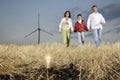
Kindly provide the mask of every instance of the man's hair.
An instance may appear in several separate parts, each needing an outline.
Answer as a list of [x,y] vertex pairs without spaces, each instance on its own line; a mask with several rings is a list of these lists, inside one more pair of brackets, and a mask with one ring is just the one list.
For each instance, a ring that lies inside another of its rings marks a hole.
[[78,14],[77,17],[81,16],[82,18],[82,14]]
[[92,9],[95,7],[96,7],[98,6],[94,5],[93,4]]
[[64,14],[64,17],[66,17],[67,12],[70,13],[69,14],[69,18],[71,18],[71,14],[70,11],[68,11],[67,10]]

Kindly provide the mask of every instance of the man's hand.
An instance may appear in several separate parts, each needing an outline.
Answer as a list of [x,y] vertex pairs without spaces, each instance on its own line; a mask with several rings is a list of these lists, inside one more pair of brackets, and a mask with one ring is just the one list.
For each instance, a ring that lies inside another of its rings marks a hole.
[[88,32],[91,32],[91,29],[88,29]]

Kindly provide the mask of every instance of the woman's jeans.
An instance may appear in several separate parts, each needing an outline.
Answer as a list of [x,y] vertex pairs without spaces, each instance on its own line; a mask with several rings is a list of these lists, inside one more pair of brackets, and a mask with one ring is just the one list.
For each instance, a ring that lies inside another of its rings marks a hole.
[[70,29],[62,29],[62,33],[63,41],[64,44],[67,44],[68,47],[70,43],[70,36],[71,32]]

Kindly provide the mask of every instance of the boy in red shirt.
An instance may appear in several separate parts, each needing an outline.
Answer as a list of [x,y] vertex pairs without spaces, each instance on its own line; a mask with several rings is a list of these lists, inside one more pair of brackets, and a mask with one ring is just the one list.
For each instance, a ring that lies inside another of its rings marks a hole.
[[74,32],[77,32],[78,36],[78,42],[81,47],[83,45],[85,40],[84,39],[84,32],[87,31],[88,31],[85,21],[82,19],[82,15],[80,14],[77,15],[78,21],[75,23],[74,28]]

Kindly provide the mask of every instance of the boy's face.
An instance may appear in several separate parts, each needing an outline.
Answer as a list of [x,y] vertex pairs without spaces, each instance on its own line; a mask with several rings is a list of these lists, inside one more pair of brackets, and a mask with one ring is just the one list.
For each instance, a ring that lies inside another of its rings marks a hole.
[[80,16],[78,16],[78,20],[81,20],[83,18]]

